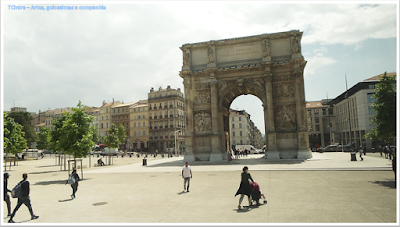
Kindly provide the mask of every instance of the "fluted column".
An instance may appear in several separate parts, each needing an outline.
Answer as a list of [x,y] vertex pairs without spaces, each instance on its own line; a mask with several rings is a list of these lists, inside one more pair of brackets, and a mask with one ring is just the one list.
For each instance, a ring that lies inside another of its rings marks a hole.
[[195,156],[193,152],[193,135],[194,137],[193,123],[194,119],[193,118],[193,99],[194,101],[193,93],[193,89],[192,89],[194,84],[190,75],[185,75],[183,85],[184,83],[185,97],[185,106],[186,124],[186,128],[184,137],[185,139],[185,149],[186,153],[184,159],[186,161],[190,162],[195,160]]
[[272,81],[272,73],[266,73],[265,77],[266,79],[265,90],[266,88],[266,105],[264,105],[264,117],[266,120],[265,122],[267,130],[266,129],[268,151],[266,153],[264,157],[268,159],[280,159],[276,141],[276,134],[274,120],[273,94]]
[[217,81],[214,76],[214,73],[211,73],[210,76],[212,79],[211,83],[210,81],[211,89],[211,111],[212,123],[212,127],[211,148],[212,146],[210,157],[210,161],[220,161],[223,159],[222,154],[220,143],[220,138],[221,134],[219,130],[219,126],[222,115],[221,117],[217,116],[219,115],[218,110],[218,90]]

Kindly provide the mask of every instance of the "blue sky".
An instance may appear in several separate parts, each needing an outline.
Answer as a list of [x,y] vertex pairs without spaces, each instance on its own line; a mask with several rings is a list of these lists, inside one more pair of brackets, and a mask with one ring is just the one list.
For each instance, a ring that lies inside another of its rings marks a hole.
[[[14,106],[25,107],[31,112],[64,107],[76,106],[79,100],[90,106],[100,106],[103,101],[117,100],[131,102],[146,98],[151,87],[168,86],[183,89],[182,80],[179,75],[182,65],[182,53],[179,47],[186,43],[190,43],[294,30],[303,31],[302,46],[302,54],[307,62],[305,70],[306,101],[326,99],[326,93],[333,98],[345,91],[344,74],[347,74],[349,88],[360,81],[384,72],[397,71],[397,60],[398,6],[396,1],[386,2],[392,4],[359,4],[363,2],[334,2],[330,4],[311,4],[307,2],[295,4],[258,1],[250,2],[167,2],[163,3],[123,2],[125,5],[102,2],[77,2],[83,5],[105,5],[107,10],[99,11],[17,11],[8,9],[8,4],[28,5],[44,3],[32,1],[23,3],[2,1],[3,44],[2,49],[2,89],[2,109],[7,110]],[[261,102],[252,96],[241,96],[232,103],[231,108],[246,109],[260,130],[264,133],[264,123]],[[67,2],[54,1],[50,4],[61,5]]]

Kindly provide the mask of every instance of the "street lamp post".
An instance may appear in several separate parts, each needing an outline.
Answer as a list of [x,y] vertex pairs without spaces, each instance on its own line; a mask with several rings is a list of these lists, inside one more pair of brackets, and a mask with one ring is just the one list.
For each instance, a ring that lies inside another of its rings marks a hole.
[[176,133],[179,132],[180,132],[180,130],[176,130],[178,131],[175,131],[175,139],[174,137],[175,141],[175,154],[177,157],[177,150],[176,137]]

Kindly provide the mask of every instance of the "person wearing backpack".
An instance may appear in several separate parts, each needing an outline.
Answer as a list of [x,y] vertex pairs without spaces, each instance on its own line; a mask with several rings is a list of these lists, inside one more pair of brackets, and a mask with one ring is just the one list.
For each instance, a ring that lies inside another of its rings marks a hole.
[[17,205],[14,210],[8,222],[9,223],[14,223],[13,218],[18,210],[22,204],[25,204],[28,208],[29,211],[31,215],[31,220],[33,220],[39,218],[39,216],[36,216],[33,212],[29,195],[30,191],[30,186],[29,181],[27,181],[28,176],[27,173],[25,173],[21,176],[23,176],[23,180],[18,183],[21,185],[21,194],[19,198],[18,196],[18,201]]
[[7,193],[12,191],[8,189],[8,179],[10,175],[11,174],[5,173],[3,174],[4,178],[4,198],[3,198],[7,205],[8,212],[8,216],[11,216],[11,204],[10,197]]
[[80,179],[77,173],[76,174],[76,169],[73,169],[72,173],[70,174],[69,178],[65,184],[70,184],[73,191],[73,192],[71,196],[72,200],[73,199],[75,198],[75,194],[78,188],[78,182]]

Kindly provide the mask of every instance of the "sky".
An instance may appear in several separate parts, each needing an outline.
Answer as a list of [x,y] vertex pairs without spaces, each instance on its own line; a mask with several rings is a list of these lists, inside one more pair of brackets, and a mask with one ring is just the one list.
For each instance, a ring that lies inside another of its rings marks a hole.
[[[303,32],[301,43],[302,54],[307,62],[304,72],[305,92],[306,101],[315,101],[338,96],[345,91],[345,74],[349,88],[362,80],[386,72],[398,71],[397,59],[398,7],[396,0],[386,4],[371,4],[372,2],[337,2],[318,4],[316,2],[280,3],[264,1],[246,2],[231,2],[227,1],[207,2],[184,1],[176,2],[119,2],[115,5],[110,2],[68,2],[71,6],[89,6],[104,5],[106,10],[43,10],[11,10],[9,5],[31,6],[36,5],[45,7],[50,3],[30,1],[22,3],[2,1],[2,49],[2,109],[8,111],[13,106],[26,107],[29,112],[35,112],[58,108],[73,107],[81,100],[84,105],[100,107],[103,101],[109,102],[115,99],[126,103],[146,99],[151,88],[165,87],[169,85],[173,88],[183,88],[182,79],[179,75],[182,65],[182,53],[179,48],[182,44],[296,30]],[[253,95],[237,97],[230,106],[235,109],[244,109],[248,112],[258,128],[264,133],[264,122],[263,111],[260,100]],[[53,1],[50,5],[66,5],[67,2]]]

